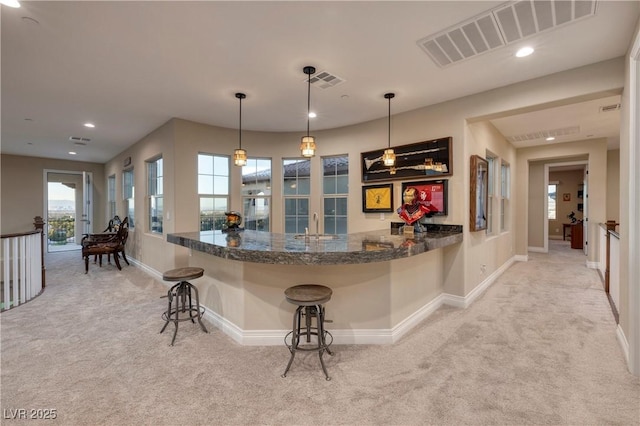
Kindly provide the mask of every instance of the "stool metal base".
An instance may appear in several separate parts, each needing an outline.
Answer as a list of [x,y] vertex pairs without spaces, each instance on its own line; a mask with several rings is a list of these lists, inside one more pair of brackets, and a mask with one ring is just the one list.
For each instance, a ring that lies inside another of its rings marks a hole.
[[[170,288],[167,295],[168,299],[168,309],[161,316],[166,321],[160,332],[163,333],[170,321],[173,322],[175,327],[171,343],[173,347],[177,335],[179,322],[191,320],[195,325],[195,318],[204,332],[209,333],[201,319],[205,309],[200,307],[197,287],[186,281],[182,281]],[[180,318],[180,312],[184,313],[188,313],[188,317]],[[195,294],[195,306],[192,302],[192,290]],[[175,306],[172,305],[175,299]]]
[[[291,352],[291,356],[286,368],[281,377],[285,378],[292,364],[295,357],[296,351],[318,351],[320,361],[326,380],[331,380],[323,359],[323,355],[325,351],[333,357],[333,353],[329,348],[333,341],[332,335],[324,329],[324,307],[320,304],[315,305],[299,306],[294,314],[292,331],[285,336],[285,344]],[[301,336],[306,338],[306,343],[310,343],[312,335],[317,336],[317,346],[300,346]],[[312,319],[315,315],[316,327],[312,327]],[[303,327],[301,319],[304,314],[305,319],[305,323]],[[291,344],[286,343],[290,335],[291,337]],[[330,339],[327,343],[327,335]]]

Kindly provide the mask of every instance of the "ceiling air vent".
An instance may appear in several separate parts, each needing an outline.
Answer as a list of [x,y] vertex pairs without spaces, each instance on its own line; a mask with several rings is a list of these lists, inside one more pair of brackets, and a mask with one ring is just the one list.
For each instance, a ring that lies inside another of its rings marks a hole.
[[620,110],[622,104],[618,103],[616,104],[615,104],[603,106],[600,107],[600,112],[609,112],[616,111]]
[[508,136],[506,138],[510,143],[517,142],[521,142],[535,140],[549,137],[553,136],[554,137],[564,136],[579,133],[580,131],[580,126],[572,126],[568,127],[556,129],[535,131],[520,135]]
[[483,13],[471,19],[455,25],[445,30],[418,40],[417,44],[441,67],[446,67],[458,62],[529,37],[539,33],[595,15],[597,0],[543,1],[523,0],[508,3],[497,8]]
[[[325,89],[336,86],[346,81],[343,79],[326,71],[322,71],[313,75],[310,80],[311,85],[313,85],[322,89]],[[304,81],[305,83],[309,80],[305,79]]]
[[72,136],[68,139],[74,142],[84,142],[82,143],[90,142],[91,138],[79,137]]

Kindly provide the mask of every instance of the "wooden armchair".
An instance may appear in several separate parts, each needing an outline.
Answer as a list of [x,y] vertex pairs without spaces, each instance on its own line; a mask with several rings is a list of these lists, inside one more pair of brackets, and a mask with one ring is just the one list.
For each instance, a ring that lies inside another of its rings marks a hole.
[[125,247],[128,236],[128,218],[125,218],[118,228],[117,232],[113,233],[85,234],[82,239],[81,243],[82,247],[82,256],[85,262],[85,273],[88,272],[89,257],[93,255],[95,260],[99,259],[100,268],[102,265],[102,255],[107,255],[109,263],[112,255],[119,271],[121,269],[119,258],[121,254],[128,266],[129,264],[125,254]]

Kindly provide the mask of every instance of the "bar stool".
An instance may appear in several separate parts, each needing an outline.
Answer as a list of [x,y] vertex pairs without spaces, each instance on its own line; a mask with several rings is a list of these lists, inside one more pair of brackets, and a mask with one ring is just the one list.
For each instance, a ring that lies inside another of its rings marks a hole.
[[[204,310],[199,303],[198,289],[186,280],[198,278],[203,276],[204,272],[204,268],[194,267],[184,267],[166,271],[163,275],[163,280],[168,281],[177,281],[179,282],[170,288],[167,295],[168,299],[168,309],[163,313],[162,318],[166,321],[160,332],[163,333],[170,321],[173,322],[175,326],[173,337],[170,345],[173,346],[177,335],[179,322],[190,320],[194,323],[196,318],[204,332],[209,333],[201,320]],[[188,317],[180,318],[180,312],[184,313],[188,311]],[[195,306],[192,302],[192,290],[195,294]],[[172,305],[175,299],[175,306]],[[188,297],[188,304],[186,303]]]
[[[325,311],[323,304],[329,301],[333,291],[328,287],[320,285],[310,284],[304,284],[290,287],[285,290],[285,296],[287,301],[298,306],[294,314],[292,331],[285,336],[285,344],[291,352],[291,356],[287,366],[281,377],[285,377],[291,366],[295,356],[296,351],[318,351],[320,362],[327,381],[331,379],[324,364],[323,355],[325,351],[331,355],[333,355],[329,348],[333,341],[332,335],[324,329]],[[305,345],[300,345],[300,340],[301,336],[306,336],[306,343],[310,343],[312,334],[317,336],[317,345],[313,346]],[[312,328],[312,319],[314,316],[316,320],[316,326]],[[291,337],[291,344],[286,343],[290,335]],[[302,318],[303,314],[305,318],[305,322],[302,326]],[[331,339],[327,343],[327,335]]]

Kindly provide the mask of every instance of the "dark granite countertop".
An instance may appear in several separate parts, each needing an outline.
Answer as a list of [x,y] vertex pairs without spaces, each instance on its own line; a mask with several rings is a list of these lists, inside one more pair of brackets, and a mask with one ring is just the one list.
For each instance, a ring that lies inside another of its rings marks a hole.
[[315,265],[352,264],[386,261],[408,257],[461,242],[463,237],[461,225],[436,225],[428,224],[426,234],[404,235],[392,235],[390,230],[369,231],[344,235],[337,235],[335,239],[318,239],[312,234],[307,238],[295,238],[295,234],[282,234],[247,230],[236,232],[209,231],[169,234],[166,241],[198,251],[226,259],[248,262],[276,264]]

